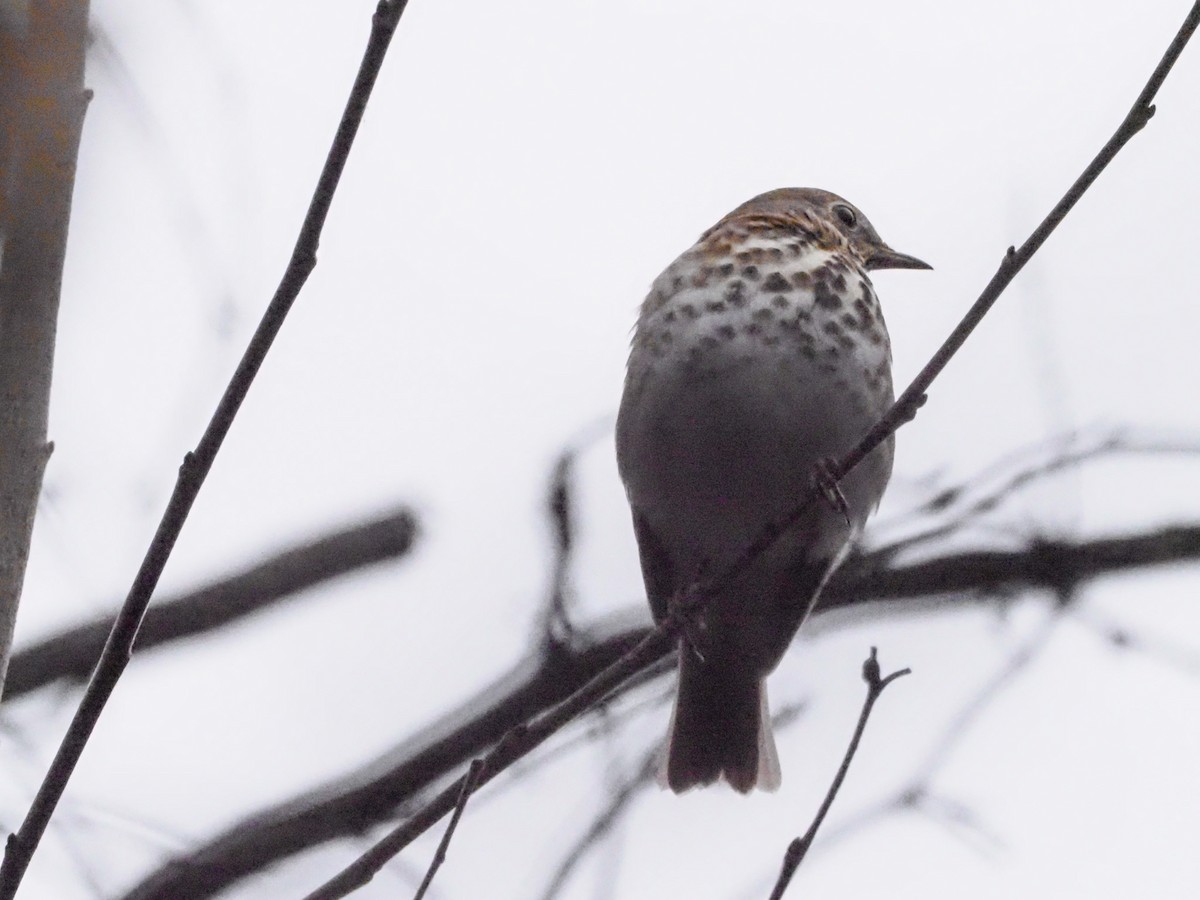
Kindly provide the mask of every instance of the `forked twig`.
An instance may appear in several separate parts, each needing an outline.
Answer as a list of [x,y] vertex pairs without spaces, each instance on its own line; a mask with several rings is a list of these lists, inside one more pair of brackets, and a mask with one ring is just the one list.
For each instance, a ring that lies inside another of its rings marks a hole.
[[[1021,247],[1010,247],[994,276],[948,338],[884,416],[846,455],[832,464],[834,476],[843,477],[914,415],[924,402],[927,390],[1009,285],[1126,143],[1144,127],[1155,112],[1151,102],[1200,22],[1200,0],[1196,1],[1143,89],[1118,129]],[[693,585],[660,625],[626,655],[599,674],[561,704],[526,725],[512,730],[486,758],[481,784],[493,778],[511,764],[535,749],[555,732],[670,649],[686,619],[702,606],[704,599],[732,581],[801,518],[808,506],[818,498],[818,489],[809,489],[789,516],[765,528],[722,574]],[[450,785],[348,867],[308,897],[329,900],[345,896],[370,878],[374,861],[392,857],[454,808],[463,778]]]
[[809,828],[804,835],[793,840],[786,850],[780,873],[770,896],[770,900],[781,900],[797,869],[804,859],[839,791],[858,748],[873,706],[884,689],[892,682],[898,678],[911,673],[910,669],[904,668],[882,678],[875,647],[871,647],[869,658],[863,662],[862,673],[868,687],[867,694],[855,730],[841,764]]
[[68,730],[18,832],[9,836],[0,870],[0,900],[12,899],[107,701],[128,662],[148,604],[175,543],[233,421],[289,311],[315,265],[320,235],[371,93],[407,0],[381,0],[375,11],[367,47],[291,257],[277,289],[195,450],[185,455],[173,493]]

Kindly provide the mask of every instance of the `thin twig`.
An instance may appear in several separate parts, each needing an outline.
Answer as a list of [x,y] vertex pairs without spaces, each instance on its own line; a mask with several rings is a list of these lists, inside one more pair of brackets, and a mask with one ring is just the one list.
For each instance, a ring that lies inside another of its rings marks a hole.
[[315,265],[320,235],[379,71],[407,0],[381,0],[375,11],[367,47],[291,257],[277,289],[238,366],[195,450],[185,455],[173,493],[71,724],[18,832],[9,836],[0,870],[0,900],[10,900],[15,895],[25,871],[113,689],[128,662],[148,604],[177,539],[229,429],[289,311]]
[[[1138,652],[1162,664],[1170,666],[1189,678],[1200,678],[1200,654],[1190,644],[1188,640],[1176,641],[1164,636],[1133,632],[1128,627],[1093,609],[1077,609],[1073,611],[1074,620],[1095,633],[1116,650]],[[1178,637],[1187,638],[1186,631]]]
[[882,678],[877,658],[876,647],[872,647],[868,658],[863,663],[862,674],[868,690],[855,730],[838,771],[826,794],[824,799],[806,833],[792,841],[786,850],[780,873],[769,900],[781,900],[796,871],[804,859],[838,793],[857,750],[873,707],[881,693],[891,682],[911,672],[907,667]]
[[[1190,446],[1145,443],[1139,445],[1116,431],[1085,442],[1075,433],[1062,434],[1048,445],[1044,442],[1020,450],[957,483],[939,485],[915,507],[884,522],[875,521],[871,527],[872,554],[884,560],[963,531],[1008,502],[1021,491],[1066,470],[1076,470],[1084,463],[1114,454],[1142,454],[1166,452],[1185,452],[1200,455],[1200,443]],[[880,540],[879,533],[911,526],[912,522],[927,523],[921,529],[894,540]]]
[[474,788],[483,762],[477,759],[472,761],[465,778],[453,814],[424,878],[413,900],[423,900],[426,893],[435,875],[445,861],[448,847]]

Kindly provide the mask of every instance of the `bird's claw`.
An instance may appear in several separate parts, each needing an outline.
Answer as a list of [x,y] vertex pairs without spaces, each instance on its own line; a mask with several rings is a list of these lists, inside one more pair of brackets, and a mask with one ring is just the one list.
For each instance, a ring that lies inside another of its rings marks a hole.
[[852,528],[847,501],[839,485],[841,474],[837,461],[829,457],[823,457],[817,461],[812,474],[812,481],[830,507],[842,514],[848,528]]
[[698,659],[702,663],[707,661],[703,647],[707,636],[707,629],[704,622],[692,620],[685,624],[682,634],[685,645]]

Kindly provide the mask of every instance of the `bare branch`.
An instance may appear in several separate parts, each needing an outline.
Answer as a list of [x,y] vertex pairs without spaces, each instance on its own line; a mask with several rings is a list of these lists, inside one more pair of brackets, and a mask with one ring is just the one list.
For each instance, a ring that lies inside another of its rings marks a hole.
[[[322,582],[376,563],[405,555],[410,550],[418,528],[413,512],[400,508],[374,519],[285,550],[254,566],[178,596],[158,600],[148,610],[135,647],[138,654],[167,642],[192,637],[231,624]],[[1195,452],[1191,446],[1132,443],[1116,434],[1076,447],[1067,447],[1042,459],[998,472],[999,485],[982,491],[972,486],[984,476],[937,492],[935,498],[921,506],[923,513],[953,507],[955,527],[979,512],[981,507],[991,507],[1031,480],[1100,455],[1116,452]],[[98,617],[14,652],[3,697],[6,703],[61,679],[85,679],[112,625],[113,617]],[[858,567],[875,572],[867,588],[868,596],[880,588],[885,559],[899,549],[911,548],[916,539],[883,545],[839,573],[839,582]],[[563,460],[574,457],[574,450],[564,451],[554,468],[551,497],[569,489],[569,477],[563,478]],[[553,586],[563,585],[564,551],[571,543],[556,540]],[[948,532],[946,526],[919,533],[919,542],[926,544]],[[559,508],[570,509],[570,499],[565,504],[554,499],[552,524],[559,527]],[[852,598],[858,588],[847,590],[836,583],[829,590]],[[906,572],[920,580],[927,575],[910,566],[892,573]],[[1010,564],[1002,558],[995,563],[1009,578]]]
[[[316,585],[376,563],[405,556],[412,548],[418,528],[414,512],[402,508],[278,553],[260,563],[189,592],[157,601],[147,612],[136,643],[138,657],[150,648],[224,627],[244,617],[266,609]],[[46,638],[13,654],[4,697],[5,703],[60,679],[82,679],[88,675],[115,621],[113,616],[102,616]]]
[[882,678],[875,648],[871,647],[869,658],[863,663],[862,674],[869,688],[854,732],[842,762],[809,828],[804,835],[793,840],[786,850],[780,873],[769,900],[781,900],[797,869],[803,861],[843,782],[859,745],[872,709],[884,689],[897,678],[910,674],[911,670],[904,668]]
[[129,659],[143,617],[161,573],[229,429],[289,311],[315,265],[320,235],[371,93],[407,0],[381,0],[375,12],[365,53],[291,257],[279,285],[195,451],[185,454],[173,493],[72,722],[18,832],[9,836],[0,870],[0,900],[12,898],[96,724]]

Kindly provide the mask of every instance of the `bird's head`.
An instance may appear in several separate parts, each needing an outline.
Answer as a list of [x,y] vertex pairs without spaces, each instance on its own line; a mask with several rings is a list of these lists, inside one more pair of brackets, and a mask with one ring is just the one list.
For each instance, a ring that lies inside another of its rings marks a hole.
[[861,260],[866,269],[932,269],[930,265],[915,257],[895,251],[884,242],[865,215],[853,205],[837,195],[827,191],[811,188],[781,188],[759,195],[736,208],[723,219],[722,223],[745,219],[775,219],[808,230],[815,230],[817,239],[824,237],[820,232],[831,232],[841,237]]

